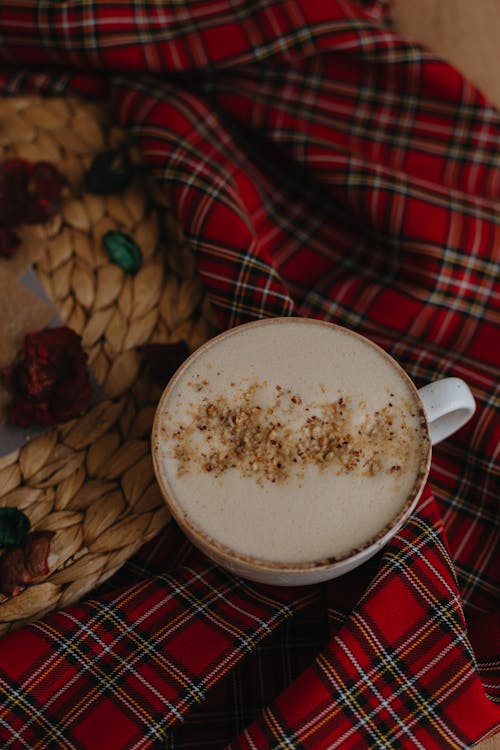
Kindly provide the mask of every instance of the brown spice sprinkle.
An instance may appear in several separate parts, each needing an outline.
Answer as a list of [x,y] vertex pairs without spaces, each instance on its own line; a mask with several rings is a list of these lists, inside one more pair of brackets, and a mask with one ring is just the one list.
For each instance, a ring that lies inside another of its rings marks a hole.
[[[225,395],[203,396],[199,402],[190,405],[190,423],[174,425],[171,434],[174,440],[174,455],[178,463],[178,476],[193,471],[213,472],[217,476],[230,469],[236,469],[245,477],[252,476],[259,482],[283,482],[293,474],[299,475],[307,465],[315,464],[322,470],[329,468],[338,474],[353,473],[362,476],[372,476],[382,472],[399,475],[404,471],[411,453],[410,432],[404,418],[404,407],[392,393],[387,405],[371,414],[366,414],[362,421],[354,426],[354,407],[350,398],[340,397],[332,402],[318,403],[314,402],[304,403],[303,398],[282,386],[275,386],[270,399],[266,382],[255,382],[232,392],[229,399]],[[197,381],[189,384],[197,393],[207,390],[208,381]],[[367,408],[362,401],[357,410]]]

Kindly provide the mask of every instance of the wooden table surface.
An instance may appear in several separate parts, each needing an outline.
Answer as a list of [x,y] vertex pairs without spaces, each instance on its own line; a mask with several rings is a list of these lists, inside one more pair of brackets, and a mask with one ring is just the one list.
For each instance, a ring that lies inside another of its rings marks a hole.
[[[500,0],[392,0],[392,16],[396,29],[407,38],[424,44],[452,63],[483,91],[493,104],[500,107]],[[500,750],[500,732],[475,746],[475,750]]]
[[392,15],[396,28],[406,37],[424,44],[455,65],[488,96],[493,103],[500,107],[500,0],[392,0]]

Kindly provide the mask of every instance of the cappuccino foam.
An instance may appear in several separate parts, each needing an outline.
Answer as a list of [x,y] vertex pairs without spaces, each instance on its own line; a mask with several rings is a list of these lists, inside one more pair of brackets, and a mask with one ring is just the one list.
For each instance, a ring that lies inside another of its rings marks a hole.
[[173,380],[159,415],[155,451],[161,482],[166,486],[181,523],[183,517],[209,537],[239,554],[271,562],[304,563],[343,557],[372,540],[397,516],[416,487],[428,448],[427,428],[415,390],[400,368],[378,348],[341,328],[292,318],[234,330],[200,351]]

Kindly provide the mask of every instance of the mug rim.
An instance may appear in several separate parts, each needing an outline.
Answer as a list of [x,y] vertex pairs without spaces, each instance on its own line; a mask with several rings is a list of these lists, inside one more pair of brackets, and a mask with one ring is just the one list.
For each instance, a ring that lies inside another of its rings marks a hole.
[[[249,567],[256,571],[265,571],[271,573],[303,573],[307,571],[323,571],[332,570],[348,562],[353,562],[359,557],[361,562],[373,548],[382,547],[399,529],[412,512],[422,493],[429,473],[432,453],[429,422],[417,389],[410,377],[394,358],[378,345],[363,335],[346,327],[333,322],[297,316],[267,318],[248,322],[226,330],[208,340],[189,355],[176,371],[165,387],[156,407],[151,434],[151,450],[154,470],[161,493],[174,519],[192,542],[208,555],[212,554],[227,563],[228,567],[241,566]],[[358,339],[372,347],[387,360],[392,367],[396,369],[415,396],[419,412],[420,423],[424,425],[427,438],[427,446],[420,459],[420,466],[412,490],[395,516],[377,533],[360,545],[339,556],[324,557],[317,560],[298,562],[284,562],[268,560],[240,553],[215,539],[198,526],[178,504],[169,482],[160,469],[160,461],[158,455],[160,448],[159,442],[160,420],[164,405],[177,382],[196,359],[223,339],[237,334],[243,329],[253,328],[273,324],[288,324],[293,323],[318,325],[339,330]]]

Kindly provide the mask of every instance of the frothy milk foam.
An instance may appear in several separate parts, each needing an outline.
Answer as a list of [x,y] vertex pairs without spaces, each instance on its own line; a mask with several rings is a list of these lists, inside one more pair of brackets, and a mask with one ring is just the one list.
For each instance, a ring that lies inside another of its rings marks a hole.
[[176,512],[215,541],[242,555],[272,562],[301,563],[340,558],[376,537],[397,515],[415,488],[428,448],[427,430],[416,391],[402,371],[381,350],[340,328],[293,318],[237,329],[193,357],[188,367],[175,376],[157,418],[155,457],[161,483],[173,499]]

